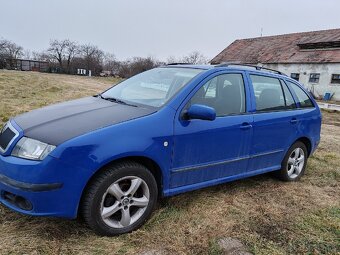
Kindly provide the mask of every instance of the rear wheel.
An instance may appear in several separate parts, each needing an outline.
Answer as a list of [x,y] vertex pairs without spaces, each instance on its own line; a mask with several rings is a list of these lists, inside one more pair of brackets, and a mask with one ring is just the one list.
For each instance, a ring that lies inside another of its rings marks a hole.
[[306,167],[308,154],[307,153],[307,149],[304,143],[303,143],[299,141],[295,143],[294,143],[288,151],[282,163],[282,167],[280,171],[278,172],[279,178],[285,181],[297,181],[301,178],[304,173]]
[[158,194],[157,184],[154,177],[149,170],[142,165],[134,162],[122,162],[107,168],[93,181],[84,195],[82,206],[82,212],[86,222],[97,234],[111,236],[130,232],[140,227],[150,216],[156,203]]

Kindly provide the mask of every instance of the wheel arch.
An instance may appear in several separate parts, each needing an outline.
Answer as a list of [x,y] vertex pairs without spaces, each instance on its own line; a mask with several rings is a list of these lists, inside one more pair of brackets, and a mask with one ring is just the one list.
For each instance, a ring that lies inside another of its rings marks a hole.
[[311,154],[312,150],[312,144],[311,140],[307,137],[300,137],[300,138],[296,140],[293,144],[299,141],[303,143],[306,147],[307,148],[308,158]]
[[77,213],[79,216],[79,208],[83,200],[84,195],[86,191],[88,188],[96,178],[98,176],[104,171],[105,171],[105,168],[111,165],[126,161],[132,161],[140,164],[144,166],[151,171],[151,172],[155,178],[157,184],[158,192],[161,196],[162,194],[163,182],[163,176],[161,168],[155,161],[148,157],[144,156],[125,156],[127,157],[123,157],[115,159],[100,167],[90,178],[87,182],[82,192],[81,197],[81,198],[78,205]]

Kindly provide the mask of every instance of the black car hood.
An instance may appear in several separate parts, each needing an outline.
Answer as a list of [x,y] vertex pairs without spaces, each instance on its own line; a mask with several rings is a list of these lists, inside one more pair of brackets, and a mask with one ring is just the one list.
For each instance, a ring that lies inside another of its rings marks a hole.
[[15,117],[14,120],[23,130],[26,137],[32,138],[53,145],[58,145],[67,140],[98,129],[133,119],[148,115],[156,111],[155,109],[136,107],[115,103],[102,99],[99,97],[88,97],[80,99],[57,104],[38,109]]

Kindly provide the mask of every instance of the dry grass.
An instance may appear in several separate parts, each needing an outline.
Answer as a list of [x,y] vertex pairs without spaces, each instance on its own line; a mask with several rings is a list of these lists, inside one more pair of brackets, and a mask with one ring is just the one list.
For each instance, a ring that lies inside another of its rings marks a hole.
[[[216,246],[216,240],[221,237],[228,236],[239,238],[256,254],[340,254],[340,125],[340,113],[324,112],[324,124],[322,130],[322,141],[318,150],[309,161],[306,174],[299,183],[282,183],[268,174],[230,183],[161,200],[159,207],[144,227],[130,234],[112,238],[95,236],[82,222],[45,218],[36,218],[19,215],[0,205],[0,254],[11,254],[134,254],[147,249],[161,248],[173,254],[220,254],[219,250]],[[110,80],[61,75],[0,71],[0,116],[4,122],[9,116],[54,102],[97,93],[110,85]]]
[[118,80],[114,78],[107,78],[85,77],[66,75],[53,74],[30,72],[6,71],[0,70],[0,125],[7,121],[10,116],[14,116],[18,114],[53,103],[96,94],[109,87]]

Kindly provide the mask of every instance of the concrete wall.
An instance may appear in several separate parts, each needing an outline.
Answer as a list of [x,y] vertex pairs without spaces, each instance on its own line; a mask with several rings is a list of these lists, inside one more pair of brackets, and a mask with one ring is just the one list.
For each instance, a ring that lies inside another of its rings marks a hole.
[[[299,82],[309,89],[313,91],[314,86],[314,94],[322,96],[327,92],[335,93],[333,96],[332,100],[340,101],[340,84],[331,84],[331,74],[340,74],[340,63],[331,63],[329,64],[267,64],[263,66],[278,70],[290,76],[292,72],[293,73],[299,73],[300,77]],[[310,83],[309,81],[310,73],[320,73],[319,83]]]

